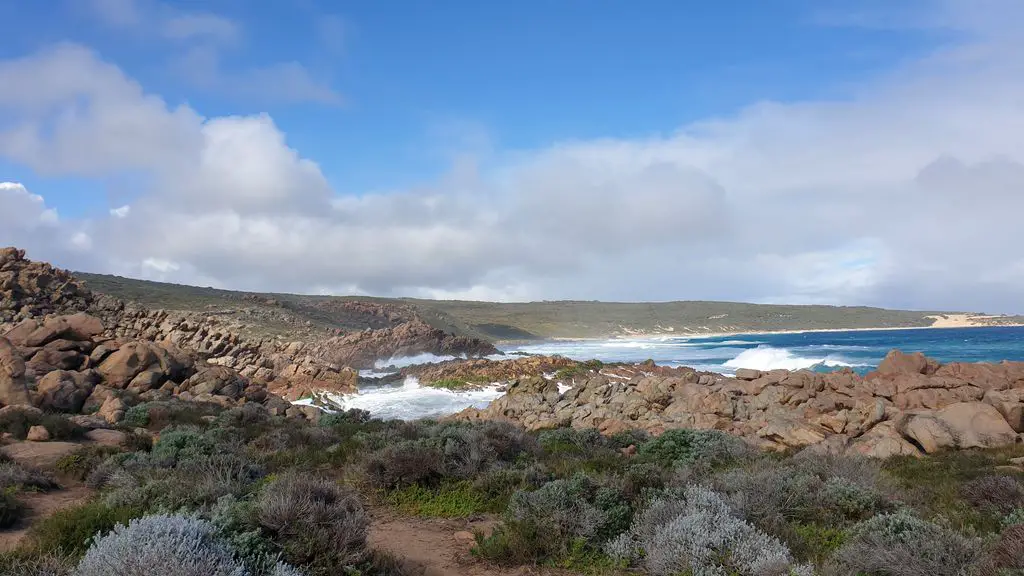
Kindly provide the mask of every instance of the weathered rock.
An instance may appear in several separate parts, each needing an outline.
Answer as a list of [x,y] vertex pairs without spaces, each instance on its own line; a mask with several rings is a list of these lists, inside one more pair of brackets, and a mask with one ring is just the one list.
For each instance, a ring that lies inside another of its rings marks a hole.
[[114,395],[109,395],[96,414],[101,417],[111,424],[115,424],[123,419],[127,407],[122,399]]
[[850,442],[847,453],[876,458],[888,458],[894,456],[921,456],[920,450],[901,436],[893,422],[887,421],[875,426],[866,433]]
[[954,404],[934,413],[920,413],[908,415],[901,427],[903,434],[929,453],[951,448],[990,448],[1011,445],[1017,442],[1017,434],[995,408],[988,404],[980,402]]
[[0,337],[0,403],[7,406],[31,403],[25,379],[25,364],[20,354],[6,338]]
[[84,436],[89,440],[98,444],[108,446],[112,446],[116,447],[121,445],[127,440],[128,436],[126,433],[117,430],[105,429],[94,429],[87,432]]
[[80,412],[86,400],[91,394],[96,385],[100,380],[99,374],[92,370],[81,372],[74,372],[62,370],[55,370],[42,377],[37,384],[38,404],[43,410],[75,413]]
[[48,430],[43,426],[36,425],[29,428],[26,438],[28,441],[37,442],[44,442],[49,441],[51,436]]
[[757,433],[758,437],[789,447],[802,447],[818,443],[824,440],[828,434],[828,430],[814,424],[784,417],[772,417]]
[[933,373],[937,368],[937,364],[925,357],[922,353],[918,352],[906,354],[899,350],[892,350],[886,356],[880,364],[877,370],[878,374],[886,376],[891,376],[903,374],[924,374]]
[[63,339],[78,341],[84,341],[89,340],[93,337],[103,333],[103,326],[101,321],[97,318],[84,313],[79,313],[74,315],[54,317],[49,319],[25,338],[24,345],[28,347],[35,347],[42,346],[54,340]]
[[739,380],[743,380],[752,381],[758,379],[762,375],[761,371],[752,369],[742,368],[738,368],[735,373],[735,377]]

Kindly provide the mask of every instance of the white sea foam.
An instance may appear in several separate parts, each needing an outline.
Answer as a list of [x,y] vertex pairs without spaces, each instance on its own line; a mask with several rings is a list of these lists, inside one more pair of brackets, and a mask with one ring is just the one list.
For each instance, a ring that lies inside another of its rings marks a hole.
[[387,371],[383,371],[375,369],[367,369],[365,370],[360,370],[358,375],[363,378],[381,378],[389,376],[396,374],[396,372]]
[[464,356],[444,355],[437,355],[429,353],[416,354],[418,355],[393,357],[388,359],[380,359],[375,362],[375,369],[378,370],[391,367],[398,368],[402,368],[415,365],[438,363],[458,359],[464,359]]
[[765,371],[777,369],[796,370],[810,368],[817,366],[836,367],[842,367],[855,366],[842,359],[831,355],[816,357],[799,356],[784,348],[775,348],[767,346],[760,346],[753,349],[745,350],[734,358],[725,362],[722,367],[734,370],[740,368],[745,368]]
[[344,410],[356,408],[369,411],[372,416],[388,419],[412,420],[422,418],[438,417],[455,413],[469,407],[483,408],[495,399],[503,395],[496,384],[478,390],[456,391],[421,386],[417,378],[409,377],[401,385],[391,386],[375,386],[363,388],[356,394],[330,395],[331,402]]

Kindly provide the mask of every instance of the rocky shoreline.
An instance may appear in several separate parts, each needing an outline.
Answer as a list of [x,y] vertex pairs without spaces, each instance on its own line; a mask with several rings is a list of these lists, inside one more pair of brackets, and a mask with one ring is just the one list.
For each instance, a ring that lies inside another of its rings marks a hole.
[[[892,351],[875,372],[861,376],[847,369],[835,372],[738,370],[735,377],[683,368],[658,367],[654,363],[605,365],[560,357],[520,356],[503,360],[469,359],[403,368],[392,379],[417,378],[424,384],[456,389],[498,383],[507,393],[483,409],[467,409],[448,420],[507,420],[533,430],[567,426],[596,429],[606,435],[637,428],[655,434],[674,428],[711,429],[729,432],[767,450],[807,449],[834,454],[859,454],[871,456],[918,455],[949,449],[1003,446],[1019,442],[1024,431],[1024,362],[940,364],[923,356]],[[358,302],[359,312],[379,318],[378,326],[308,341],[287,341],[246,337],[216,316],[155,310],[91,293],[67,272],[25,258],[22,250],[0,249],[0,404],[70,414],[93,427],[116,425],[133,405],[174,399],[230,406],[258,403],[272,413],[316,420],[321,412],[316,406],[294,406],[291,401],[323,393],[346,394],[358,390],[358,369],[373,366],[378,359],[419,353],[481,355],[497,352],[490,343],[449,334],[398,312]]]
[[[655,434],[674,428],[713,429],[737,435],[766,450],[808,449],[833,454],[858,454],[876,457],[933,453],[939,450],[1006,446],[1020,442],[1024,426],[1024,362],[940,364],[921,355],[892,351],[875,371],[862,377],[849,369],[835,372],[738,370],[735,377],[685,368],[661,368],[651,363],[586,370],[565,381],[536,374],[510,382],[506,394],[482,410],[471,408],[451,417],[455,420],[507,420],[535,430],[560,427],[595,428],[606,435],[637,428]],[[560,393],[559,385],[573,387]]]

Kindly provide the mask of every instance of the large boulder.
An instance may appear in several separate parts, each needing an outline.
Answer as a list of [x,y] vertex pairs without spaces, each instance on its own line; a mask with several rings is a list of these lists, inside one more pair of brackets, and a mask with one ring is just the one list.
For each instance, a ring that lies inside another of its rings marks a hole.
[[89,340],[93,337],[103,333],[103,324],[98,318],[84,313],[78,313],[73,315],[54,317],[46,320],[42,325],[27,336],[24,345],[28,347],[38,347],[58,339],[65,339],[79,341]]
[[769,419],[756,433],[757,437],[787,447],[803,447],[819,443],[829,435],[829,431],[821,426],[793,418],[789,418],[781,416],[776,416]]
[[878,366],[877,373],[884,376],[893,376],[903,374],[930,374],[935,372],[939,366],[937,362],[928,358],[923,354],[918,352],[907,354],[899,350],[891,350]]
[[21,355],[18,351],[6,338],[0,337],[0,404],[7,406],[16,405],[31,404],[29,393],[25,380],[25,364]]
[[207,394],[224,396],[234,399],[239,399],[249,383],[232,369],[222,366],[206,366],[201,368],[181,385],[181,390],[186,390],[196,396]]
[[994,406],[983,402],[965,402],[954,404],[936,412],[909,414],[901,426],[902,433],[927,452],[932,453],[945,449],[990,448],[1012,445],[1018,441],[1018,435]]
[[42,410],[75,413],[80,412],[86,400],[92,393],[96,385],[100,380],[100,376],[97,372],[90,370],[79,372],[56,370],[44,375],[37,384],[38,404]]
[[894,456],[921,456],[921,451],[915,446],[902,437],[893,422],[886,421],[876,425],[861,436],[853,440],[846,449],[846,453],[882,459]]
[[135,341],[123,345],[104,359],[97,368],[108,386],[124,389],[140,374],[147,371],[157,372],[161,375],[159,381],[173,380],[178,381],[183,380],[190,375],[195,362],[185,353],[179,349],[170,345],[159,345],[144,341]]

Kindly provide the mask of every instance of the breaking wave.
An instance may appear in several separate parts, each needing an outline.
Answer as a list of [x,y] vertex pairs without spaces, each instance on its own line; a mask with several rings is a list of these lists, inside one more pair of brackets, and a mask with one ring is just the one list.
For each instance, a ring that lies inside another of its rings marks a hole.
[[775,348],[768,346],[759,346],[744,351],[734,358],[725,362],[722,367],[733,370],[741,368],[753,369],[765,371],[778,369],[795,370],[823,367],[831,368],[860,366],[857,364],[853,364],[831,354],[818,357],[799,356],[784,348]]
[[469,407],[484,408],[492,401],[504,394],[497,385],[469,391],[454,391],[422,386],[415,377],[407,377],[401,385],[387,386],[370,386],[360,389],[356,394],[338,395],[330,395],[329,399],[339,410],[358,409],[366,410],[376,418],[409,420],[424,418],[434,418],[455,413]]

